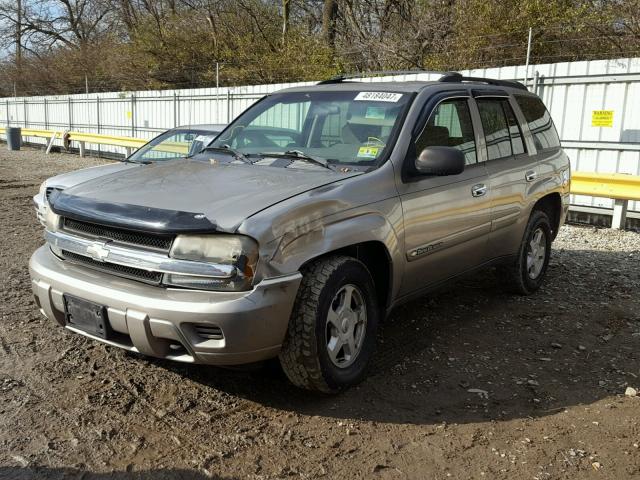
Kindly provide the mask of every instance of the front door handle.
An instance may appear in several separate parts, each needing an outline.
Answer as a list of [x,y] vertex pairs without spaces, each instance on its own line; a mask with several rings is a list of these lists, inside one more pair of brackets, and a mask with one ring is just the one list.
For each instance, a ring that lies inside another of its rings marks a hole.
[[484,196],[487,192],[487,186],[484,184],[477,184],[472,187],[471,192],[473,197],[477,197]]
[[535,171],[531,170],[530,170],[525,173],[525,178],[527,182],[531,182],[535,180],[537,178],[537,174]]

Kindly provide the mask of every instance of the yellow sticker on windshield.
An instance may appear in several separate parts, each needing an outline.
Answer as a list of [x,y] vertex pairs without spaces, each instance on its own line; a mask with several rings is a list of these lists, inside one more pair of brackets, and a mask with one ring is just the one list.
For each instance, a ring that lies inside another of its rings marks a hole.
[[364,147],[364,146],[359,148],[358,152],[357,157],[362,158],[374,159],[377,158],[380,148],[378,147]]

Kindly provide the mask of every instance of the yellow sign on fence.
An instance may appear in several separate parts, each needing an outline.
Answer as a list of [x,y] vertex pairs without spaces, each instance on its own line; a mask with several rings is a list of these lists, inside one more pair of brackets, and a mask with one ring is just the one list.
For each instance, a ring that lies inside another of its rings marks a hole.
[[592,113],[592,127],[612,127],[613,123],[614,111],[612,110],[593,110]]

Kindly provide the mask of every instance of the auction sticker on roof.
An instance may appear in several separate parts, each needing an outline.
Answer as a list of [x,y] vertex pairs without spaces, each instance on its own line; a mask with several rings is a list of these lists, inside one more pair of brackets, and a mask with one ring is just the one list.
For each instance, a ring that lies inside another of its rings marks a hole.
[[384,92],[359,92],[354,99],[356,101],[372,101],[389,102],[393,103],[397,102],[402,98],[402,94],[398,93]]

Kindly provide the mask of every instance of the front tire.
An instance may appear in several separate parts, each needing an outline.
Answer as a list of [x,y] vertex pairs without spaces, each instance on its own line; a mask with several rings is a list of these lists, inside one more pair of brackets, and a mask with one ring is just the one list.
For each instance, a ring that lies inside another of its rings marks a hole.
[[355,258],[337,255],[315,261],[303,269],[303,277],[290,320],[288,330],[279,357],[282,368],[291,382],[301,388],[327,393],[335,393],[360,382],[365,376],[367,366],[375,348],[376,336],[379,313],[373,280],[365,265]]
[[530,217],[515,261],[511,264],[498,269],[499,274],[503,280],[507,289],[517,294],[526,295],[532,294],[539,289],[545,277],[551,253],[552,231],[548,216],[540,210],[534,210]]

